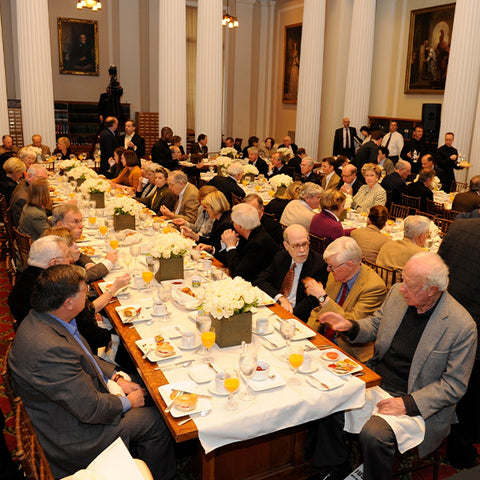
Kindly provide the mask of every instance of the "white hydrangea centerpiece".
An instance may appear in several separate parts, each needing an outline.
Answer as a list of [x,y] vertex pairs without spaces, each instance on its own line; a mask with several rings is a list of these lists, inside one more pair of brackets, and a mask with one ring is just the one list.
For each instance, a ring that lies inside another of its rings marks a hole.
[[233,159],[227,156],[220,156],[216,158],[215,163],[217,166],[218,167],[226,169],[227,168],[233,163]]
[[99,193],[104,193],[110,191],[111,187],[109,182],[105,179],[103,179],[97,176],[97,177],[88,178],[78,189],[83,193],[88,193],[92,194]]
[[293,179],[288,175],[284,174],[280,174],[273,176],[270,180],[270,184],[275,187],[277,187],[277,188],[282,186],[287,187],[291,184],[293,183]]
[[118,196],[111,199],[108,203],[108,209],[113,211],[113,215],[130,215],[134,216],[140,213],[140,212],[143,207],[143,205],[131,198],[127,196],[123,196],[119,197]]
[[249,164],[247,164],[243,166],[243,171],[244,175],[249,174],[256,176],[260,173],[259,172],[257,168],[253,165]]
[[176,258],[185,256],[194,244],[193,240],[184,237],[176,232],[171,232],[157,236],[153,245],[150,249],[150,253],[153,257],[167,259],[172,258]]
[[76,180],[84,180],[97,177],[97,173],[88,167],[81,165],[74,167],[68,171],[69,176]]
[[227,157],[228,157],[233,160],[234,159],[235,159],[237,154],[237,150],[235,148],[231,147],[225,147],[220,150],[220,156]]
[[83,164],[79,161],[74,159],[74,160],[68,159],[70,160],[64,160],[57,163],[57,167],[61,170],[65,172],[69,172],[73,168],[81,166]]
[[251,284],[240,277],[235,277],[209,283],[205,291],[205,297],[202,307],[204,311],[217,319],[228,318],[234,315],[250,311],[252,308],[257,306],[260,300],[256,289]]

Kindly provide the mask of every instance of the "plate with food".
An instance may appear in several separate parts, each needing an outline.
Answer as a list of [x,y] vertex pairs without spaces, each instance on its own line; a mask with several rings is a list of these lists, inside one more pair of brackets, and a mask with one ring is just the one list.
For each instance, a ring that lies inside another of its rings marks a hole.
[[186,381],[184,382],[179,382],[158,387],[159,392],[167,406],[170,405],[174,400],[174,403],[169,413],[175,418],[182,417],[213,408],[210,400],[203,395],[196,384],[191,381]]
[[180,288],[172,288],[171,294],[173,301],[180,307],[189,310],[196,310],[200,306],[201,302],[196,296],[194,292],[188,286],[184,286]]
[[175,358],[181,356],[181,353],[176,346],[168,337],[164,337],[161,335],[156,335],[155,337],[151,337],[138,340],[135,342],[144,355],[147,355],[147,359],[152,362],[158,362]]
[[363,367],[338,350],[333,348],[323,351],[320,356],[320,357],[329,370],[337,375],[345,375],[355,373],[363,370]]
[[258,287],[254,287],[257,294],[259,298],[259,306],[270,306],[275,304],[276,303],[272,297],[271,297],[266,293]]
[[[291,341],[303,340],[314,337],[317,334],[305,324],[297,319],[292,319],[295,324],[295,334]],[[274,324],[276,329],[280,332],[280,328],[282,319],[278,319]]]
[[144,306],[137,304],[131,304],[133,305],[122,306],[118,306],[115,308],[123,324],[124,323],[128,323],[146,321],[151,320],[151,316],[148,314],[147,310]]
[[[115,296],[119,298],[126,298],[130,296],[130,293],[126,289],[130,286],[128,285],[118,290]],[[106,289],[106,288],[110,288],[113,286],[113,282],[99,282],[98,285],[102,293],[105,293]]]
[[93,246],[87,245],[89,246],[83,246],[79,247],[79,250],[84,254],[88,256],[92,256],[95,255],[95,249]]

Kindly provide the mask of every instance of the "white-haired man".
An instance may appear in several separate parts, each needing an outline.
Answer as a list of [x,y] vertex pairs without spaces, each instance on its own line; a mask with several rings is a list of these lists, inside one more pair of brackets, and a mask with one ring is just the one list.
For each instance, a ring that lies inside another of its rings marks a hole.
[[291,201],[287,204],[280,219],[280,223],[287,226],[294,224],[299,224],[304,226],[309,231],[311,222],[315,214],[315,210],[319,208],[323,190],[321,186],[310,182],[306,182],[300,187],[299,198]]
[[233,203],[232,194],[244,199],[245,193],[243,189],[239,186],[238,182],[242,179],[243,173],[243,166],[239,163],[232,163],[227,169],[228,176],[217,175],[207,183],[215,187],[224,194],[227,200],[232,207]]
[[[332,312],[322,315],[320,321],[329,323],[335,330],[343,332],[353,342],[375,342],[375,354],[369,365],[382,377],[382,385],[373,389],[369,412],[362,410],[367,421],[356,429],[346,427],[351,432],[360,432],[359,440],[364,463],[364,476],[366,480],[391,478],[394,455],[397,444],[405,451],[418,445],[419,455],[424,456],[436,449],[448,433],[455,411],[456,403],[464,396],[474,360],[477,340],[476,325],[467,311],[447,292],[448,280],[448,268],[437,254],[422,252],[411,258],[404,267],[403,282],[392,287],[383,305],[373,316],[356,321],[346,319],[337,313]],[[320,421],[314,463],[317,468],[331,468],[331,479],[342,478],[347,455],[342,429],[344,418],[343,413],[336,413]],[[403,429],[404,436],[415,441],[407,445],[395,434]],[[375,405],[382,417],[370,413]]]
[[392,203],[401,204],[402,200],[402,193],[405,194],[406,190],[406,180],[411,172],[411,164],[404,160],[399,160],[395,166],[395,172],[391,174],[386,176],[382,181],[381,186],[387,191],[392,192],[391,197]]
[[42,157],[45,162],[47,159],[51,154],[50,148],[46,145],[42,144],[42,139],[41,135],[37,134],[33,134],[35,135],[32,135],[32,144],[26,146],[31,147],[40,148],[42,152]]
[[[374,313],[383,302],[386,295],[386,287],[384,282],[373,270],[362,263],[362,251],[354,239],[345,236],[338,238],[328,245],[323,255],[325,261],[330,272],[325,288],[321,282],[310,280],[305,283],[307,293],[318,299],[319,306],[313,309],[307,324],[316,330],[320,327],[319,316],[326,312],[336,312],[348,319],[358,320]],[[373,345],[351,345],[339,336],[338,341],[340,345],[361,361],[366,362],[373,354]]]
[[172,213],[164,204],[160,208],[161,215],[167,218],[182,218],[191,223],[195,223],[197,216],[199,204],[198,199],[198,189],[193,185],[188,182],[188,178],[186,174],[179,170],[175,170],[168,175],[168,185],[170,190],[178,197]]
[[255,166],[259,172],[259,174],[262,174],[266,176],[268,172],[268,167],[267,163],[263,159],[259,157],[259,148],[254,146],[247,148],[248,154],[249,162],[249,164]]
[[384,267],[396,269],[402,269],[406,263],[413,255],[422,251],[427,239],[429,235],[430,221],[427,217],[415,215],[406,217],[404,221],[404,238],[400,240],[394,240],[383,245],[380,250],[377,257],[377,264]]
[[301,160],[300,167],[302,173],[301,180],[302,183],[311,182],[321,186],[321,181],[317,174],[313,171],[315,164],[313,158],[306,156]]
[[232,207],[231,218],[234,228],[225,230],[221,237],[222,241],[226,244],[226,253],[224,258],[224,262],[229,269],[232,276],[240,276],[248,281],[252,281],[265,269],[270,265],[278,249],[278,245],[267,232],[261,224],[257,210],[253,205],[242,203]]

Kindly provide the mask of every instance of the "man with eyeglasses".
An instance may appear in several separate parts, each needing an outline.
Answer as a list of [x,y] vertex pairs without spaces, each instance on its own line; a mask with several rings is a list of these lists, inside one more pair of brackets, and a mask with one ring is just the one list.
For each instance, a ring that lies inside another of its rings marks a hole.
[[434,451],[448,434],[451,423],[454,419],[456,405],[465,393],[475,357],[477,340],[476,324],[465,308],[447,292],[449,279],[448,267],[436,253],[420,252],[410,259],[403,269],[403,282],[393,285],[384,304],[371,316],[355,321],[331,311],[322,315],[319,321],[326,322],[353,342],[375,342],[375,353],[368,365],[382,377],[382,385],[369,390],[366,405],[356,413],[362,413],[362,421],[356,416],[356,425],[351,424],[356,412],[334,413],[318,422],[318,433],[313,465],[330,474],[329,479],[344,478],[348,453],[342,429],[359,434],[359,442],[364,464],[363,479],[391,479],[395,452],[397,448],[403,452],[417,446],[419,455],[423,457]]
[[[386,294],[386,287],[384,281],[369,267],[361,263],[362,257],[362,252],[356,241],[349,237],[340,237],[328,245],[323,255],[330,273],[325,288],[323,283],[310,280],[306,284],[306,293],[318,299],[318,306],[312,311],[307,325],[317,330],[320,325],[319,316],[326,312],[336,312],[350,320],[356,320],[372,314],[384,301]],[[373,354],[373,343],[352,345],[340,337],[336,337],[338,344],[348,352],[363,362],[367,361]]]
[[337,186],[337,188],[344,193],[349,194],[353,196],[357,193],[360,188],[364,183],[362,179],[357,176],[357,168],[353,164],[349,164],[344,167],[342,171],[341,180]]
[[320,254],[310,249],[308,232],[304,226],[297,224],[292,224],[284,230],[284,250],[278,252],[268,268],[258,275],[254,283],[263,290],[285,309],[306,322],[311,311],[318,303],[317,298],[306,293],[305,284],[310,278],[315,282],[325,282],[328,274],[326,269],[326,265]]

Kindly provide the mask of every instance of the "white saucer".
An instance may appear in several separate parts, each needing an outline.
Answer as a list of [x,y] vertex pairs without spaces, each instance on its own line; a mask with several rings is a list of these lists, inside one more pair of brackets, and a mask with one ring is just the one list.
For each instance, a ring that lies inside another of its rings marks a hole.
[[317,361],[312,360],[310,367],[308,370],[305,370],[303,365],[299,367],[298,372],[298,373],[305,374],[309,374],[314,372],[318,370],[319,365]]
[[216,389],[215,380],[212,381],[212,382],[208,384],[208,390],[212,393],[216,395],[223,396],[228,396],[230,392],[226,391],[219,391]]
[[253,333],[259,336],[265,336],[273,333],[274,331],[274,330],[273,326],[270,325],[267,331],[263,333],[259,333],[256,328],[252,328]]
[[196,339],[199,341],[192,347],[183,347],[180,340],[180,342],[175,342],[177,347],[182,350],[186,350],[187,351],[196,349],[200,347],[201,343],[200,339]]

